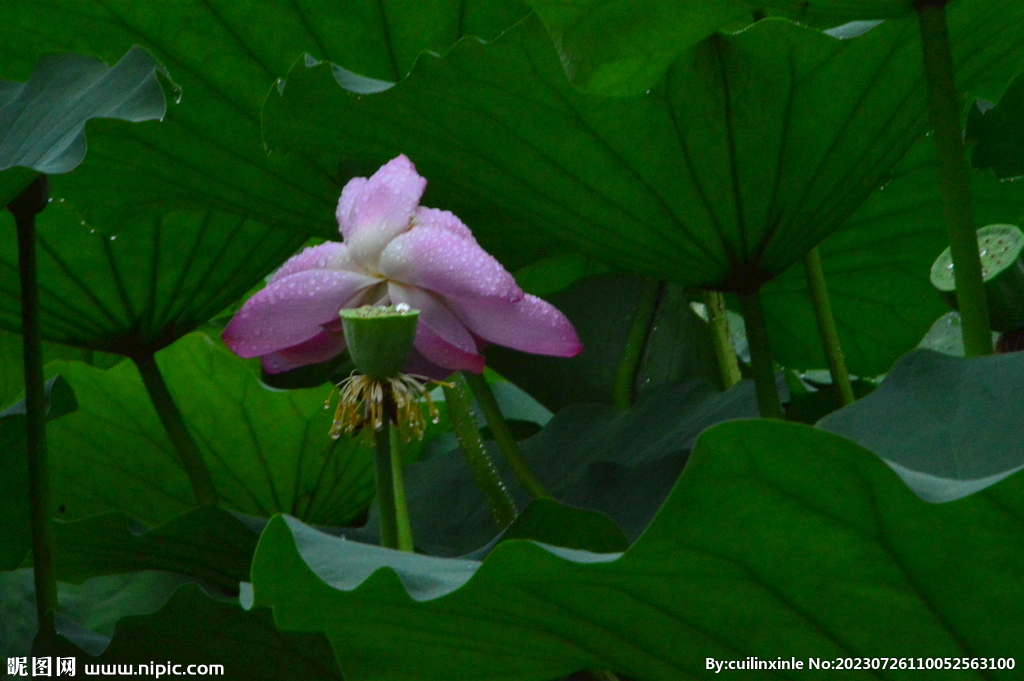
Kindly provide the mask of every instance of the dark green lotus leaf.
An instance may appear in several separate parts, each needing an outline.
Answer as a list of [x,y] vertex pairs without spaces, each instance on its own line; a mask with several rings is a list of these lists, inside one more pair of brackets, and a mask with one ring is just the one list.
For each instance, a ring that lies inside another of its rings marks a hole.
[[[322,681],[342,680],[330,646],[321,633],[285,633],[277,631],[267,610],[245,611],[235,602],[213,600],[193,584],[182,585],[179,577],[163,573],[143,572],[95,579],[81,586],[60,585],[61,609],[58,614],[58,628],[63,637],[59,654],[76,657],[76,676],[91,675],[91,665],[97,665],[96,674],[105,679],[117,675],[117,669],[100,665],[147,665],[134,668],[136,674],[155,678],[157,669],[150,664],[181,664],[178,675],[188,675],[188,664],[223,665],[223,672],[209,675],[236,681],[298,679]],[[0,656],[28,656],[34,628],[31,573],[25,570],[0,576],[0,633]],[[160,674],[174,676],[172,668]]]
[[[626,413],[608,405],[575,404],[557,413],[539,433],[518,443],[531,469],[561,503],[606,514],[631,540],[635,540],[646,528],[684,466],[688,452],[702,430],[723,420],[755,417],[757,410],[752,382],[745,380],[724,394],[705,382],[691,381],[654,388]],[[414,539],[418,549],[434,555],[453,556],[465,555],[487,545],[502,528],[497,527],[458,447],[450,439],[438,438],[422,460],[405,467],[405,480]],[[521,509],[531,501],[500,454],[492,448],[492,457]],[[377,517],[372,510],[366,528],[345,534],[350,538],[375,538]]]
[[552,499],[537,498],[530,502],[501,536],[501,542],[515,539],[536,541],[556,546],[599,553],[621,553],[629,547],[629,541],[619,527],[607,516],[601,513],[569,506]]
[[[916,19],[888,21],[857,39],[841,41],[782,20],[764,20],[740,34],[711,36],[677,61],[649,95],[611,99],[580,94],[566,81],[540,20],[525,21],[485,46],[464,41],[442,59],[424,58],[411,75],[395,87],[376,95],[354,95],[339,87],[328,64],[294,67],[282,94],[271,93],[264,110],[266,139],[271,148],[360,160],[372,166],[403,150],[431,182],[425,203],[452,209],[473,203],[495,207],[618,268],[677,283],[749,291],[788,267],[837,228],[886,179],[927,124]],[[954,44],[961,46],[958,79],[963,90],[992,92],[1023,66],[1018,47],[1024,36],[1024,5],[985,5],[969,0],[951,6],[948,17]],[[501,227],[485,221],[471,225],[484,238]],[[994,35],[988,29],[997,22],[1004,30]]]
[[638,94],[654,85],[678,56],[731,21],[752,16],[750,8],[743,0],[656,0],[652,2],[587,0],[583,2],[563,0],[526,0],[547,28],[569,80],[582,89],[595,94],[623,95]]
[[[831,304],[850,372],[860,376],[874,376],[887,372],[898,357],[915,347],[936,319],[949,309],[928,280],[933,259],[949,244],[942,218],[941,201],[934,163],[934,146],[930,138],[922,138],[896,169],[890,182],[874,192],[840,229],[819,246]],[[800,261],[766,285],[761,292],[773,355],[782,365],[799,369],[814,369],[827,367],[808,288],[804,264]]]
[[832,26],[856,20],[869,20],[901,17],[911,15],[914,10],[914,0],[746,0],[747,4],[759,8],[770,9],[799,20],[807,22],[820,23],[824,22]]
[[967,137],[974,144],[971,159],[973,166],[980,169],[991,169],[999,178],[1020,178],[1024,173],[1024,76],[1018,76],[1008,87],[996,104],[987,108],[975,107],[971,109],[968,120]]
[[56,192],[76,199],[91,222],[112,233],[122,229],[121,220],[141,212],[149,216],[184,207],[221,210],[301,232],[337,237],[332,210],[346,172],[335,164],[322,168],[311,167],[306,159],[266,153],[260,130],[259,111],[266,94],[304,52],[345,65],[351,73],[392,83],[406,74],[421,51],[442,53],[464,35],[491,38],[526,15],[526,8],[513,0],[455,3],[444,0],[402,0],[384,5],[374,0],[343,2],[328,0],[155,0],[141,4],[132,0],[70,0],[58,2],[4,3],[0,8],[0,44],[5,46],[0,78],[24,77],[40,54],[72,50],[112,60],[137,43],[151,52],[166,66],[177,88],[178,102],[170,106],[164,122],[133,127],[113,121],[90,127],[90,155],[81,171],[53,183]]
[[912,0],[820,0],[808,2],[799,0],[658,0],[639,2],[635,0],[526,0],[545,25],[556,48],[568,78],[580,88],[596,94],[631,95],[642,93],[657,82],[676,58],[723,26],[742,22],[750,23],[766,15],[766,10],[807,23],[830,27],[856,20],[888,18],[906,16],[914,10]]
[[[934,146],[927,136],[919,140],[893,173],[892,180],[872,194],[837,231],[819,246],[833,310],[850,372],[864,377],[886,373],[900,356],[917,346],[936,319],[949,309],[929,281],[930,266],[949,242],[942,219],[940,195],[934,163]],[[774,356],[782,365],[802,369],[824,368],[826,364],[811,305],[802,261],[769,282],[761,291]],[[1024,212],[1024,184],[1000,182],[987,173],[971,173],[975,224],[1008,223],[1019,224]]]
[[31,184],[38,175],[38,173],[30,169],[17,166],[0,171],[0,205],[5,207],[27,187]]
[[1024,357],[1019,353],[973,358],[958,358],[927,350],[917,350],[897,362],[880,387],[869,396],[822,419],[818,427],[853,440],[875,453],[894,469],[913,491],[926,501],[943,502],[958,499],[994,484],[1024,467],[1024,423],[1013,408],[1024,377]]
[[146,529],[120,512],[113,511],[72,522],[59,522],[54,525],[55,565],[58,579],[64,582],[79,583],[97,576],[146,570],[160,570],[177,573],[218,587],[227,593],[237,592],[239,582],[248,580],[251,557],[256,545],[257,533],[243,522],[223,509],[209,506],[193,509],[154,528]]
[[[1015,657],[1024,652],[1018,633],[1024,625],[1024,595],[1015,587],[1024,568],[1024,477],[1015,476],[973,497],[942,505],[922,504],[883,463],[855,443],[807,426],[768,419],[722,423],[701,435],[682,477],[644,535],[622,557],[558,549],[521,541],[502,542],[482,563],[403,554],[323,535],[290,518],[274,518],[262,535],[253,564],[254,604],[273,606],[276,625],[285,630],[324,631],[332,642],[347,679],[547,679],[584,668],[608,669],[640,680],[717,679],[705,659],[797,659],[877,656],[879,649],[900,648],[900,656]],[[1016,678],[1019,672],[930,672],[932,678]],[[905,673],[879,670],[858,672],[863,678],[902,679]],[[763,670],[759,679],[796,679],[792,672]]]
[[[20,401],[0,413],[0,474],[0,525],[4,528],[0,535],[0,570],[12,570],[20,564],[29,550],[31,542],[29,515],[29,477],[27,455],[25,401]],[[78,407],[74,391],[65,379],[59,376],[48,381],[45,386],[47,398],[47,420],[53,420],[74,412]]]
[[[217,674],[218,678],[249,681],[293,679],[306,679],[318,681],[342,681],[330,644],[321,633],[282,633],[274,626],[270,613],[261,609],[247,613],[235,603],[213,601],[194,585],[186,585],[177,591],[159,611],[150,615],[128,616],[119,621],[110,645],[98,659],[83,662],[101,664],[147,664],[169,660],[173,663],[223,665],[223,674]],[[184,675],[188,670],[184,665],[178,672]]]
[[[349,69],[369,77],[394,81],[406,73],[422,50],[442,52],[465,34],[491,37],[521,18],[526,11],[512,1],[456,6],[445,2],[359,3],[230,1],[153,2],[142,6],[126,0],[101,5],[88,0],[55,3],[5,4],[0,8],[0,38],[10,58],[0,65],[0,77],[25,77],[36,55],[71,48],[106,58],[141,43],[167,63],[179,95],[163,122],[130,126],[109,120],[90,126],[90,158],[76,173],[53,180],[53,194],[74,204],[74,226],[88,223],[61,242],[46,234],[42,279],[52,294],[68,292],[67,298],[43,296],[44,337],[83,346],[137,355],[156,350],[193,329],[246,291],[289,255],[312,232],[337,239],[332,206],[351,169],[315,169],[306,159],[266,153],[259,126],[259,111],[268,90],[303,52],[345,63]],[[0,290],[0,328],[17,329],[17,301]],[[47,210],[40,217],[42,233],[54,219]],[[115,236],[124,244],[101,242],[103,236]],[[16,289],[16,278],[4,275],[0,279]]]
[[[188,580],[183,576],[165,572],[147,571],[98,577],[81,584],[58,583],[57,631],[66,639],[65,644],[76,648],[67,654],[85,657],[84,653],[98,654],[108,645],[118,619],[131,615],[149,614],[158,611],[173,593]],[[37,622],[32,571],[27,568],[8,573],[0,573],[0,609],[4,616],[0,620],[0,655],[22,656],[28,654]],[[76,671],[80,675],[84,670],[79,666]]]
[[609,274],[611,270],[607,265],[581,254],[568,251],[557,255],[551,255],[519,269],[514,272],[516,283],[528,293],[539,296],[548,296],[563,291],[581,279]]
[[[617,380],[624,371],[630,398],[642,396],[654,388],[695,378],[717,383],[720,379],[706,326],[690,309],[688,298],[677,285],[662,284],[624,275],[583,279],[566,290],[546,298],[570,319],[581,339],[585,351],[571,359],[527,355],[498,346],[489,347],[486,354],[489,365],[509,377],[551,410],[556,411],[576,402],[615,403],[614,393]],[[641,353],[633,366],[624,355],[631,333],[639,324]]]
[[[332,413],[324,409],[329,387],[282,392],[261,387],[245,362],[199,333],[186,337],[157,355],[157,363],[210,469],[223,507],[264,518],[282,510],[315,524],[344,525],[364,511],[373,496],[372,453],[351,437],[333,441],[328,435]],[[67,519],[79,519],[114,508],[153,526],[181,514],[194,505],[190,485],[132,363],[124,362],[106,372],[80,364],[62,363],[60,369],[79,396],[80,409],[66,425],[56,422],[50,427],[53,503]]]
[[[200,210],[182,210],[134,220],[126,231],[112,236],[88,220],[67,200],[58,195],[37,218],[40,314],[43,338],[92,350],[138,356],[158,350],[201,325],[248,290],[300,245],[304,239],[293,232],[230,213]],[[0,327],[15,331],[20,329],[20,300],[16,241],[0,238]],[[13,229],[10,213],[0,214],[0,231]]]
[[[4,372],[0,376],[0,408],[5,408],[24,394],[23,352],[21,335],[0,329],[0,366],[4,366]],[[88,351],[60,344],[43,342],[43,360],[44,364],[52,360],[61,359],[78,360],[96,366],[107,368],[122,360],[121,356]]]

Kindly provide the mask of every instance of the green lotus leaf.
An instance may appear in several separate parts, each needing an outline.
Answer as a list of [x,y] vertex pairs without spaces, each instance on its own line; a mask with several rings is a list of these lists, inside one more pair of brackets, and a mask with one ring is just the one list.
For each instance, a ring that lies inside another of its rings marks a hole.
[[[223,507],[264,518],[283,510],[316,524],[343,525],[363,513],[373,496],[372,453],[357,440],[328,438],[332,413],[324,409],[329,387],[281,392],[260,386],[248,364],[202,334],[192,334],[157,355],[156,361],[210,470]],[[58,421],[49,428],[53,506],[69,521],[115,509],[155,526],[194,507],[191,487],[133,364],[124,362],[106,371],[75,363],[57,363],[78,396],[81,408],[65,426]]]
[[258,681],[278,681],[282,679],[304,679],[320,681],[341,681],[341,676],[329,645],[322,634],[281,632],[275,627],[268,612],[261,610],[246,612],[235,603],[213,601],[195,585],[185,585],[176,592],[159,611],[152,614],[125,617],[118,622],[109,647],[96,659],[84,659],[79,661],[102,665],[119,664],[149,665],[160,660],[184,663],[178,674],[188,673],[187,664],[223,665],[223,674],[212,674],[221,678]]
[[[897,359],[918,345],[936,319],[949,309],[929,281],[930,265],[949,243],[943,219],[931,137],[922,137],[895,170],[889,183],[874,192],[837,231],[819,246],[833,312],[850,372],[860,376],[874,376],[887,373]],[[809,297],[804,266],[801,261],[765,285],[761,292],[774,357],[785,366],[801,369],[815,369],[827,367]],[[999,181],[987,173],[971,173],[971,188],[975,221],[978,226],[994,223],[1018,223],[1024,215],[1024,185]]]
[[[662,284],[624,275],[586,278],[546,298],[571,320],[586,351],[571,359],[527,355],[497,346],[488,347],[486,354],[489,365],[506,376],[515,377],[515,382],[554,412],[576,402],[614,404],[617,380],[628,386],[627,397],[631,400],[662,386],[691,379],[702,379],[716,384],[720,379],[706,325],[691,311],[689,297],[676,285]],[[633,339],[641,345],[638,356],[626,356],[630,333],[638,330],[644,338]]]
[[[0,329],[0,365],[6,368],[0,376],[0,407],[6,408],[24,393],[23,351],[21,335]],[[44,365],[49,361],[59,359],[78,360],[96,366],[107,368],[121,361],[122,357],[115,355],[109,355],[58,344],[43,342],[43,359]]]
[[502,534],[501,541],[520,540],[530,540],[567,548],[602,553],[621,553],[628,548],[629,542],[621,529],[607,516],[601,513],[569,506],[552,499],[539,498],[531,501],[510,526]]
[[979,169],[991,169],[998,178],[1019,179],[1024,173],[1024,134],[1022,130],[1024,119],[1024,76],[1017,76],[994,106],[985,105],[984,111],[981,106],[972,108],[968,119],[967,138],[973,145],[971,159],[973,166]]
[[58,174],[69,172],[81,163],[86,154],[85,123],[90,119],[100,117],[136,122],[162,118],[165,112],[164,96],[156,75],[161,67],[148,52],[132,46],[112,68],[92,57],[76,54],[49,55],[38,59],[27,82],[0,80],[0,171],[21,167],[21,172],[0,172],[0,205],[5,206],[31,181],[35,173]]
[[807,23],[830,27],[856,20],[873,20],[905,16],[913,12],[912,0],[817,0],[807,1],[785,0],[646,0],[527,0],[544,23],[557,50],[567,76],[578,87],[594,94],[623,95],[638,94],[653,86],[676,59],[694,45],[723,27],[747,24],[766,16],[766,11]]
[[[574,404],[558,412],[539,433],[518,442],[524,458],[541,481],[561,503],[607,515],[629,540],[636,540],[651,521],[686,462],[694,442],[703,430],[724,420],[756,417],[757,411],[752,381],[744,381],[723,394],[709,383],[693,380],[653,388],[627,412],[611,406],[591,403]],[[463,455],[451,437],[435,439],[423,458],[405,468],[406,489],[414,539],[419,549],[433,555],[458,556],[481,550],[500,531],[471,475]],[[377,534],[377,516],[372,510],[366,526],[355,532],[346,531],[344,536],[370,542]],[[498,452],[491,453],[503,480],[516,480],[513,472]],[[509,488],[520,508],[526,508],[531,498],[514,482]]]
[[[1018,632],[1024,627],[1024,596],[1015,586],[1024,570],[1024,478],[1019,475],[949,505],[923,504],[878,457],[843,438],[803,425],[771,420],[728,421],[703,433],[682,476],[649,529],[624,554],[597,554],[508,540],[481,562],[396,553],[323,534],[287,517],[274,518],[263,533],[253,563],[253,603],[273,608],[275,624],[284,630],[324,631],[349,680],[504,678],[539,681],[583,669],[607,669],[645,681],[718,678],[705,660],[798,659],[805,672],[760,671],[760,678],[792,678],[806,672],[808,659],[877,657],[879,649],[900,649],[900,657],[1018,657],[1024,651]],[[1015,678],[1019,671],[929,671],[931,678]],[[904,672],[882,669],[856,672],[865,678],[904,679]]]
[[[37,217],[40,323],[44,339],[92,350],[138,356],[157,351],[201,325],[256,284],[271,269],[290,256],[304,239],[292,232],[224,211],[181,210],[123,223],[127,230],[112,235],[90,222],[64,197],[55,193],[56,198]],[[17,246],[14,240],[0,240],[0,327],[19,332],[21,321]],[[0,230],[13,229],[11,215],[0,213]]]
[[[29,550],[31,542],[29,497],[29,478],[26,433],[25,401],[22,400],[0,413],[0,470],[3,474],[0,478],[0,525],[5,529],[0,535],[0,570],[12,570],[20,564]],[[57,376],[45,384],[47,420],[53,420],[74,412],[78,406],[73,389],[65,379]]]
[[[321,681],[340,681],[341,676],[331,650],[322,633],[281,633],[273,626],[269,611],[244,612],[236,602],[213,600],[194,584],[182,584],[181,578],[167,573],[143,572],[94,579],[80,586],[60,585],[61,609],[57,616],[59,632],[57,655],[76,657],[76,676],[95,675],[105,677],[127,672],[129,665],[136,675],[174,675],[173,665],[180,663],[178,675],[188,675],[190,665],[220,665],[209,674],[232,680],[262,680],[301,679]],[[31,597],[32,577],[28,570],[0,575],[0,633],[0,656],[30,656],[34,610]],[[155,665],[170,665],[166,670]],[[192,676],[201,670],[192,668]]]
[[[73,197],[89,223],[113,234],[140,214],[152,219],[168,210],[195,209],[223,211],[301,233],[337,238],[332,209],[344,180],[337,164],[324,168],[309,167],[309,159],[266,153],[260,129],[260,108],[267,93],[304,52],[345,65],[347,72],[391,83],[403,78],[422,52],[443,53],[465,35],[490,39],[526,15],[526,8],[513,0],[453,4],[445,0],[402,0],[384,5],[372,0],[339,3],[328,0],[155,0],[141,4],[132,0],[69,0],[60,2],[4,3],[0,8],[0,41],[5,49],[0,78],[24,78],[37,58],[51,52],[73,50],[111,61],[136,44],[146,48],[164,64],[176,84],[176,99],[160,124],[127,125],[111,120],[90,127],[90,155],[80,171],[54,181],[54,195]],[[321,197],[334,195],[326,204]]]
[[1024,357],[1019,353],[972,358],[953,357],[928,350],[916,350],[898,361],[880,387],[867,397],[829,415],[819,422],[819,427],[857,442],[883,459],[924,500],[934,502],[952,501],[981,490],[1024,468],[1024,447],[1017,444],[1024,438],[1024,426],[1014,411],[1005,407],[1014,400],[1024,375]]
[[[542,230],[617,268],[682,284],[742,292],[753,290],[790,266],[837,229],[888,177],[927,125],[916,18],[888,21],[856,39],[842,41],[785,21],[765,19],[739,34],[710,36],[677,61],[648,95],[611,99],[580,94],[567,83],[540,20],[527,20],[486,45],[463,41],[443,58],[424,58],[406,80],[380,94],[355,95],[338,86],[329,64],[295,66],[281,94],[271,93],[264,110],[265,136],[271,148],[376,165],[402,150],[431,181],[424,202],[460,213],[483,240],[508,229],[502,219],[490,219],[472,207],[490,206],[532,228],[514,235]],[[1024,7],[1013,4],[981,7],[976,0],[967,0],[949,8],[950,31],[959,53],[958,84],[964,91],[992,93],[1024,65],[1016,53],[1024,32]],[[996,22],[1007,29],[994,36],[986,29]]]
[[55,568],[59,581],[77,583],[99,576],[146,570],[161,570],[178,574],[218,587],[226,593],[237,592],[239,582],[247,580],[252,554],[255,548],[257,535],[253,528],[223,509],[209,506],[194,509],[153,528],[144,528],[121,512],[112,511],[76,521],[56,523],[53,527]]

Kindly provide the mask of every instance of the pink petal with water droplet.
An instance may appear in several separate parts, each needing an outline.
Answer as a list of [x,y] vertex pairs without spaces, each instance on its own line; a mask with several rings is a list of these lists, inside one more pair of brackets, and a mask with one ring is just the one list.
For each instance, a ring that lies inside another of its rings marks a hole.
[[272,374],[279,373],[299,367],[326,361],[340,354],[345,348],[345,340],[340,330],[334,331],[325,330],[308,340],[295,346],[277,351],[260,357],[263,368],[268,373]]
[[474,240],[463,238],[445,229],[419,226],[395,238],[380,255],[379,272],[386,278],[422,288],[446,297],[494,297],[512,301],[521,300],[524,294],[513,278],[498,261],[481,248]]
[[298,272],[313,269],[324,269],[347,270],[365,274],[362,268],[351,257],[345,245],[339,242],[327,242],[320,245],[306,248],[298,254],[288,259],[273,275],[267,283],[271,283]]
[[448,343],[428,326],[421,323],[417,328],[414,346],[428,361],[451,372],[456,371],[470,371],[477,374],[481,374],[485,366],[485,359],[480,354],[464,352]]
[[390,282],[388,288],[392,304],[407,303],[410,307],[420,311],[414,346],[427,360],[439,366],[453,370],[467,370],[479,373],[483,370],[484,359],[477,351],[476,342],[456,316],[446,307],[429,293],[418,289]]
[[494,343],[530,353],[568,357],[577,355],[583,348],[571,323],[557,308],[535,296],[527,294],[521,301],[515,303],[492,299],[450,298],[446,302],[471,332],[483,339]]
[[417,174],[414,166],[405,155],[400,155],[383,166],[368,179],[354,178],[343,189],[336,213],[340,230],[352,256],[365,267],[374,270],[381,252],[394,237],[410,228],[413,215],[426,185],[426,180]]
[[264,355],[305,342],[322,331],[323,326],[336,321],[339,310],[364,289],[380,280],[351,272],[315,269],[298,272],[276,280],[250,298],[233,318],[222,334],[223,341],[238,355],[245,358]]
[[477,243],[470,230],[459,218],[449,211],[432,208],[428,208],[420,206],[416,210],[414,224],[418,227],[436,228],[446,230],[459,237]]

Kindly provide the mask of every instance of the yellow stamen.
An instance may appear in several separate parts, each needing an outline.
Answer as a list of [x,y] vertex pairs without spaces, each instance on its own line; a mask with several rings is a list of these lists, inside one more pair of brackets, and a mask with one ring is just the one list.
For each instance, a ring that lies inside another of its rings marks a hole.
[[[438,410],[429,394],[426,384],[447,385],[441,382],[422,376],[400,374],[393,378],[378,381],[363,375],[353,375],[338,384],[339,401],[329,433],[331,437],[337,439],[343,432],[350,435],[359,432],[373,439],[375,432],[383,428],[385,418],[393,419],[403,439],[408,443],[414,436],[421,441],[426,429],[426,423],[420,403],[421,399],[425,401],[433,423],[438,423],[440,418]],[[386,403],[389,397],[393,407],[393,414],[387,412]],[[334,390],[324,407],[329,408]]]

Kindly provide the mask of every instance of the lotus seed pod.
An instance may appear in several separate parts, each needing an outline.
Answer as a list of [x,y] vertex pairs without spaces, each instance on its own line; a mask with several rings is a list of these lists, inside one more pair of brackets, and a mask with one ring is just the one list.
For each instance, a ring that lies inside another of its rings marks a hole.
[[352,360],[361,373],[375,380],[386,380],[400,374],[409,357],[414,341],[419,312],[403,304],[393,306],[365,306],[354,309],[341,309],[340,314],[345,338]]
[[[993,224],[980,228],[977,232],[983,279],[988,299],[990,326],[994,331],[1009,332],[1024,328],[1024,262],[1021,257],[1024,246],[1024,234],[1017,226],[1006,224]],[[931,282],[940,291],[947,302],[953,309],[957,309],[955,286],[955,276],[950,249],[948,247],[937,259],[931,269]]]

